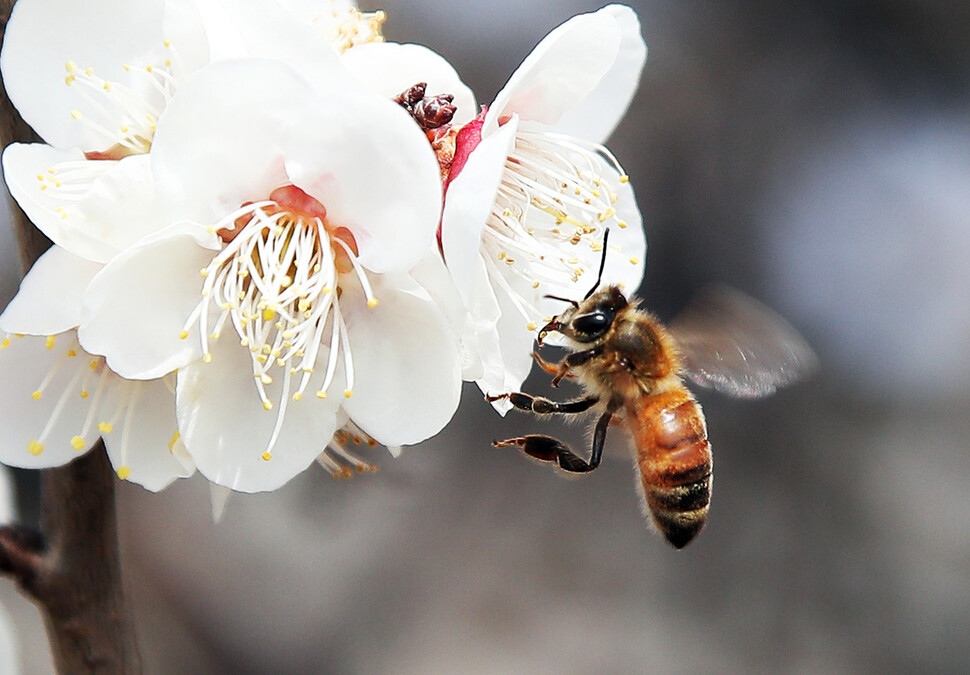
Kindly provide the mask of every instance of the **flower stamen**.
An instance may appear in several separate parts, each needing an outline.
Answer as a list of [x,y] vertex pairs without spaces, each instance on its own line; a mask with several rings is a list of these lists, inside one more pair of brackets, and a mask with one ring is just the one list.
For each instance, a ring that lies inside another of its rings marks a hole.
[[[625,227],[614,206],[619,200],[619,189],[627,176],[614,156],[603,146],[554,133],[519,130],[513,150],[507,160],[495,201],[483,232],[481,250],[491,282],[506,293],[529,327],[539,319],[540,285],[567,291],[589,270],[598,267],[604,232],[610,227]],[[509,277],[522,278],[534,292],[528,295],[514,289]]]
[[[289,184],[273,191],[268,200],[244,204],[208,229],[222,240],[225,246],[202,271],[203,280],[200,300],[179,335],[187,338],[193,325],[198,323],[204,355],[210,355],[210,340],[219,340],[228,322],[234,327],[241,345],[249,350],[256,389],[265,410],[276,410],[276,422],[263,457],[271,459],[290,400],[300,401],[308,387],[321,346],[329,344],[325,377],[316,397],[325,398],[335,378],[338,363],[342,360],[346,377],[345,397],[351,396],[354,382],[354,368],[347,326],[340,305],[340,275],[353,273],[370,308],[378,304],[373,289],[359,260],[356,240],[351,232],[328,221],[325,207],[298,187]],[[271,398],[268,388],[277,377],[277,369],[282,369],[280,388]]]

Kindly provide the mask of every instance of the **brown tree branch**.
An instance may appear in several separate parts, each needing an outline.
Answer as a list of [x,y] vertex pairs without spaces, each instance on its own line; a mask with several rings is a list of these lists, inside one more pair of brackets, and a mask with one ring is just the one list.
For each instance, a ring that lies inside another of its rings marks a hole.
[[[66,466],[41,471],[41,533],[17,526],[0,528],[0,569],[14,576],[24,590],[38,602],[43,610],[56,666],[61,673],[103,672],[108,673],[131,673],[140,671],[140,663],[131,615],[123,590],[116,519],[114,474],[100,439],[92,450]],[[9,200],[24,271],[49,247],[50,243],[27,219],[17,205]],[[4,88],[0,87],[0,137],[3,147],[12,142],[32,142],[40,139],[13,108]],[[0,45],[14,1],[0,0]]]

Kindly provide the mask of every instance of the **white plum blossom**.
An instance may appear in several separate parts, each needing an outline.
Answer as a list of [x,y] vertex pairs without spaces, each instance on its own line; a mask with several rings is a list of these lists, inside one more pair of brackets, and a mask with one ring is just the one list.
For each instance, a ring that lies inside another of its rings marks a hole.
[[25,468],[47,468],[68,463],[90,448],[99,436],[103,437],[110,461],[119,476],[157,492],[177,478],[191,475],[195,468],[179,439],[174,406],[174,376],[146,381],[127,381],[109,370],[101,357],[90,355],[78,345],[75,329],[80,319],[82,291],[101,265],[79,258],[55,245],[36,262],[17,295],[0,317],[0,382],[3,388],[4,404],[0,409],[0,463]]
[[177,410],[182,439],[201,472],[212,481],[243,492],[276,489],[319,457],[347,418],[377,442],[390,446],[418,443],[441,430],[457,407],[461,381],[456,338],[432,296],[408,274],[432,246],[440,216],[441,190],[438,165],[425,136],[405,111],[383,96],[349,86],[341,71],[334,74],[335,87],[321,87],[319,68],[313,82],[281,60],[241,59],[213,62],[184,82],[156,129],[151,155],[159,219],[170,224],[113,257],[85,290],[79,338],[87,350],[104,355],[110,368],[129,379],[155,378],[177,369]]
[[[575,17],[549,33],[525,60],[485,112],[457,132],[442,221],[441,241],[444,258],[470,314],[465,336],[481,361],[477,383],[487,395],[518,389],[531,367],[531,347],[536,331],[549,316],[559,311],[544,295],[581,299],[595,282],[606,229],[611,230],[603,280],[636,289],[643,274],[645,243],[640,216],[629,180],[613,155],[602,144],[622,117],[637,87],[647,52],[636,15],[628,6],[611,5],[597,12]],[[504,413],[509,403],[498,401],[495,407]]]
[[0,353],[0,376],[6,405],[2,411],[4,440],[1,461],[14,466],[41,468],[68,463],[102,435],[112,464],[119,475],[155,491],[195,470],[178,437],[174,403],[174,377],[130,383],[106,368],[103,358],[89,354],[78,345],[74,331],[80,319],[82,291],[104,262],[160,225],[151,221],[153,187],[147,154],[156,124],[179,81],[207,61],[207,46],[200,18],[189,0],[104,1],[78,12],[77,4],[56,0],[27,0],[17,2],[7,27],[0,63],[6,89],[19,112],[47,143],[13,144],[3,153],[4,176],[10,191],[28,216],[55,244],[30,271],[17,296],[0,318],[4,349]]
[[[216,0],[107,0],[83,11],[66,0],[20,0],[8,25],[1,59],[6,89],[20,112],[48,143],[10,145],[2,158],[8,187],[32,221],[56,243],[46,259],[71,262],[59,272],[52,264],[38,265],[25,280],[25,289],[5,314],[1,325],[25,337],[10,336],[8,354],[0,362],[0,376],[14,405],[9,411],[22,423],[6,426],[15,436],[3,461],[18,466],[53,466],[70,460],[102,433],[118,473],[155,490],[191,470],[191,462],[180,456],[178,466],[170,458],[183,450],[174,427],[174,374],[160,374],[157,380],[130,382],[114,374],[101,357],[92,357],[74,343],[82,290],[104,263],[167,224],[155,202],[155,186],[149,156],[158,122],[183,80],[211,60],[259,53],[299,63],[309,72],[319,63],[333,65],[338,51],[380,39],[381,14],[360,13],[351,2],[314,3],[236,2],[228,6]],[[128,428],[131,419],[149,429],[167,428],[169,451],[158,458],[164,470],[152,475],[151,463],[129,455],[165,446]],[[92,398],[83,386],[92,376],[61,378],[71,365],[84,362],[107,394]],[[32,363],[21,360],[29,352],[40,358]],[[73,322],[62,321],[66,309],[74,316]],[[44,383],[43,390],[30,388],[38,379]],[[54,301],[54,316],[44,316]],[[54,416],[40,424],[45,411]],[[24,412],[18,404],[31,401]]]

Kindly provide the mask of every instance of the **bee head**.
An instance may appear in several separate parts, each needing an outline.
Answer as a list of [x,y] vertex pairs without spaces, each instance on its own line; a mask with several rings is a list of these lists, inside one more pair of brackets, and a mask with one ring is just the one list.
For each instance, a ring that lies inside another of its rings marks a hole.
[[559,332],[568,338],[580,343],[590,343],[602,338],[611,327],[618,312],[629,304],[617,285],[611,285],[603,288],[581,302],[569,301],[573,306],[547,324],[540,333],[540,337],[552,331]]

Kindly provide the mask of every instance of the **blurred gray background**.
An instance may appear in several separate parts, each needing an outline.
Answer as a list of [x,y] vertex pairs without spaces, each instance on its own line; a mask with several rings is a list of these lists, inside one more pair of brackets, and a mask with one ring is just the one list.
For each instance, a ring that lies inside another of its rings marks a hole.
[[[120,488],[125,561],[148,672],[561,672],[966,672],[970,667],[970,383],[970,48],[970,15],[963,3],[928,0],[710,3],[658,0],[635,3],[650,51],[641,90],[610,146],[633,178],[650,245],[642,297],[667,319],[705,282],[727,282],[767,302],[792,321],[815,346],[823,365],[813,380],[762,402],[736,402],[700,391],[715,452],[715,488],[708,527],[690,547],[677,553],[647,528],[641,514],[623,433],[612,432],[602,468],[580,480],[568,480],[488,441],[538,429],[586,445],[583,426],[560,427],[513,413],[501,420],[470,386],[457,418],[443,434],[393,460],[380,450],[363,452],[381,471],[344,482],[312,469],[275,494],[233,497],[222,524],[212,525],[205,482],[185,481],[156,496],[127,483]],[[571,15],[600,7],[598,3],[521,0],[475,4],[393,0],[363,6],[388,10],[387,39],[425,43],[449,59],[486,104],[541,36]],[[18,273],[8,232],[3,230],[3,299],[13,294]],[[37,646],[41,630],[20,604],[24,640]],[[533,377],[526,388],[540,390],[545,378]],[[7,582],[1,599],[15,604]]]

